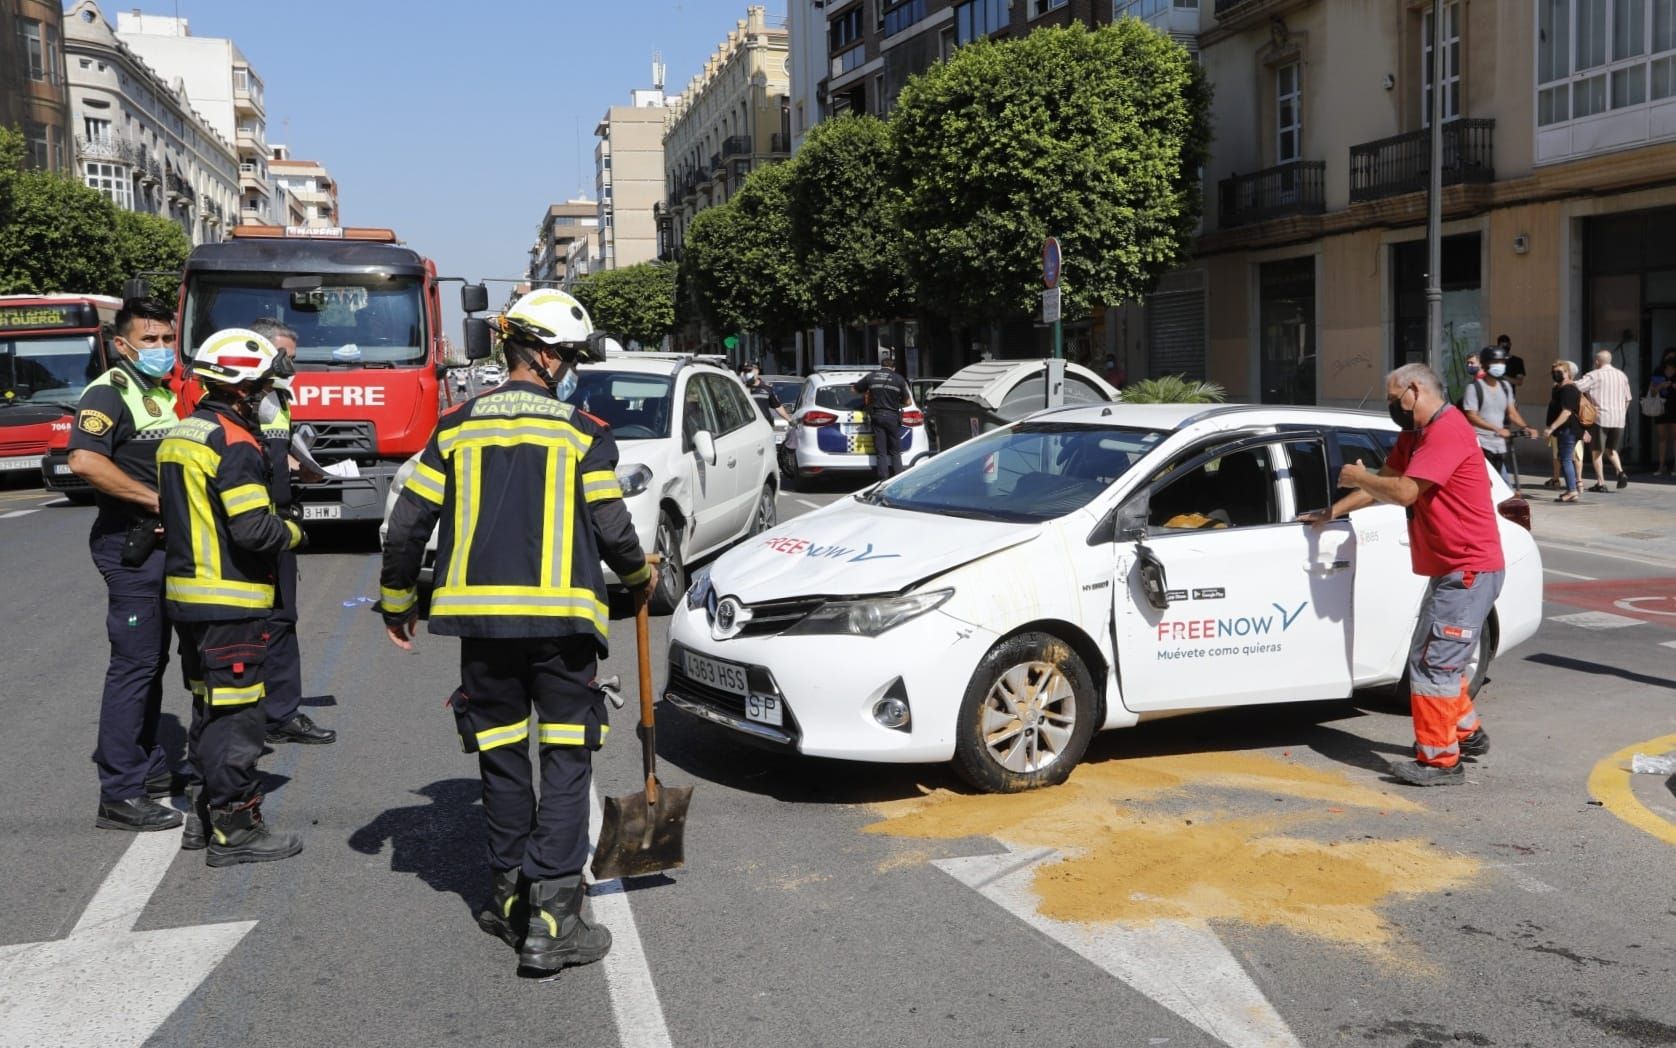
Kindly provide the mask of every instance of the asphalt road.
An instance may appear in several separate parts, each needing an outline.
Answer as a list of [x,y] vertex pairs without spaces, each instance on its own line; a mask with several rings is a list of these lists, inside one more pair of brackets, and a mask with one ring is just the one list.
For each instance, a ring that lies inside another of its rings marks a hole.
[[[310,713],[342,735],[333,747],[282,746],[263,760],[269,821],[306,837],[305,853],[283,863],[211,871],[196,854],[164,855],[155,891],[132,878],[134,836],[93,828],[97,785],[89,759],[105,658],[102,588],[85,550],[90,513],[13,483],[0,490],[0,627],[8,656],[0,693],[8,754],[0,775],[0,1016],[17,1007],[27,977],[44,986],[30,1005],[50,1019],[88,999],[118,1007],[159,987],[164,966],[134,967],[127,928],[91,919],[132,882],[136,934],[254,921],[207,976],[153,1021],[136,1005],[128,1034],[156,1045],[494,1044],[649,1045],[1676,1045],[1676,799],[1660,776],[1637,775],[1596,804],[1590,774],[1617,750],[1676,732],[1671,646],[1676,643],[1676,568],[1564,551],[1548,554],[1549,583],[1565,588],[1537,639],[1497,663],[1481,707],[1495,747],[1460,789],[1406,791],[1380,774],[1412,739],[1405,711],[1378,697],[1197,715],[1101,737],[1068,787],[1023,798],[969,798],[946,771],[799,760],[757,752],[672,711],[660,721],[664,781],[695,786],[686,870],[602,893],[593,904],[619,937],[613,960],[542,983],[515,978],[512,954],[471,920],[487,885],[474,759],[461,754],[442,703],[457,678],[455,642],[426,636],[412,655],[391,647],[363,596],[377,593],[372,540],[324,533],[303,560],[301,636]],[[625,729],[595,763],[601,795],[636,790],[639,752]],[[604,672],[621,674],[633,699],[632,627],[624,621]],[[62,940],[80,965],[57,971],[15,945]],[[782,518],[843,495],[833,488],[781,496]],[[0,1023],[0,1044],[52,1043],[40,1029]],[[184,691],[167,704],[170,746],[183,746]],[[114,1043],[83,1030],[63,1043]]]

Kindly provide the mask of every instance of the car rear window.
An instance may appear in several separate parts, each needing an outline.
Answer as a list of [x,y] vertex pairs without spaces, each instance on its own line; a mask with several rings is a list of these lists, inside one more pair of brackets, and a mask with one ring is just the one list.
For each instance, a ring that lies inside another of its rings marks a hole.
[[839,410],[861,410],[864,405],[864,395],[854,390],[850,382],[841,382],[834,384],[823,385],[816,388],[815,405],[824,408]]

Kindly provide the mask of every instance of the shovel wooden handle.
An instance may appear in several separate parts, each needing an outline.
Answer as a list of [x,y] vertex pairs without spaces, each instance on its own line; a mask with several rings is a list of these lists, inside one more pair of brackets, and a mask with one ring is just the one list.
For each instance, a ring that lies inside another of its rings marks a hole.
[[[653,708],[653,699],[649,601],[640,604],[636,611],[636,635],[638,666],[641,734],[645,775],[645,789],[648,805],[655,806],[657,802],[658,784],[655,775],[655,718]],[[647,557],[648,563],[655,564],[661,559],[655,553]]]

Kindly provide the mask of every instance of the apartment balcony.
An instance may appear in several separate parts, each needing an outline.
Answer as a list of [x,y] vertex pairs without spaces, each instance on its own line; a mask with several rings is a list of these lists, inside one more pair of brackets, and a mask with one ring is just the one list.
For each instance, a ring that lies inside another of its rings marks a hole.
[[727,138],[723,143],[720,156],[725,159],[737,156],[749,156],[752,152],[752,137],[747,135],[737,135]]
[[721,153],[716,153],[711,155],[707,171],[709,180],[713,180],[726,174]]
[[223,223],[225,216],[225,212],[219,203],[212,200],[206,202],[204,209],[204,221],[209,225],[215,226]]
[[77,155],[80,159],[132,165],[139,164],[141,157],[141,149],[131,140],[121,135],[111,134],[90,138],[78,133],[75,137]]
[[[1370,201],[1401,194],[1426,191],[1429,183],[1430,153],[1429,129],[1416,131],[1354,146],[1350,150],[1350,199],[1352,203]],[[1446,185],[1494,182],[1493,147],[1494,119],[1458,119],[1444,124],[1442,131],[1443,160],[1442,183]]]
[[1224,29],[1237,29],[1254,24],[1264,18],[1275,17],[1295,7],[1303,6],[1308,0],[1215,0],[1214,15]]
[[236,130],[236,146],[242,150],[254,151],[265,157],[268,153],[268,149],[263,132],[255,128],[240,125]]
[[189,209],[196,205],[196,193],[189,183],[177,174],[170,173],[167,177],[167,196],[171,205],[185,209]]
[[791,137],[789,133],[783,132],[774,132],[770,139],[770,151],[771,155],[789,156],[791,152]]
[[1322,214],[1325,209],[1324,181],[1326,164],[1320,161],[1296,161],[1248,174],[1236,174],[1219,182],[1219,222],[1222,229],[1274,218],[1306,214]]
[[270,195],[270,187],[267,181],[261,178],[252,170],[248,171],[241,165],[239,184],[241,193],[256,193],[265,198]]
[[235,87],[233,95],[235,114],[241,116],[252,116],[263,119],[265,115],[261,94]]

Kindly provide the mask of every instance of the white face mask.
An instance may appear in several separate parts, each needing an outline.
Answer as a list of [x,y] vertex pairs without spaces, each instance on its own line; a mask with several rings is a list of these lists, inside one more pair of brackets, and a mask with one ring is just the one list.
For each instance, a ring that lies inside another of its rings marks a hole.
[[270,390],[260,403],[258,411],[258,421],[260,425],[267,426],[279,418],[281,410],[278,394]]

